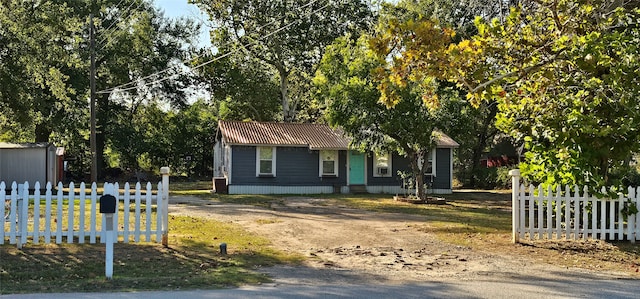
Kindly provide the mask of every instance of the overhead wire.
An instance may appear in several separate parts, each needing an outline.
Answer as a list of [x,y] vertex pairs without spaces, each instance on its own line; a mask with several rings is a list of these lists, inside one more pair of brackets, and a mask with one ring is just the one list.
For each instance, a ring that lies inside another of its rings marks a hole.
[[[127,86],[138,84],[142,81],[151,78],[178,68],[183,67],[183,65],[176,65],[133,81],[110,88],[99,91],[96,93],[103,94],[110,93],[117,90],[121,92],[136,89],[140,87],[139,85],[128,87]],[[286,29],[296,23],[301,21],[303,19],[298,19],[275,30],[251,42],[247,45],[242,45],[242,48],[251,47],[255,46],[260,41],[277,33]],[[221,55],[215,57],[207,61],[188,69],[191,71],[200,68],[240,51],[240,47]],[[142,84],[142,86],[146,86],[164,82],[186,71],[181,71],[181,72],[160,78],[156,80]],[[284,21],[284,17],[274,20],[255,29],[256,31],[280,21]],[[323,10],[331,4],[327,0],[327,4],[311,12],[305,15],[311,15]],[[201,57],[203,55],[198,55],[181,63],[184,64],[191,62]],[[314,0],[297,9],[303,9],[319,1],[320,0]],[[230,45],[231,41],[224,44],[223,46]]]
[[[124,2],[124,0],[121,0],[116,6],[118,9],[117,15],[121,15],[123,11],[128,11],[135,3],[135,1],[132,1],[130,5],[129,3],[129,6],[123,10],[120,10],[118,6]],[[110,30],[114,25],[118,23],[117,21],[113,21],[108,27],[104,29],[105,31],[106,32]],[[117,17],[116,19],[118,19]]]
[[[124,14],[119,14],[118,19],[121,19],[117,20],[110,25],[105,31],[104,36],[99,42],[99,44],[103,44],[100,49],[100,50],[105,48],[106,47],[110,44],[112,40],[113,34],[118,34],[117,27],[114,27],[110,32],[109,29],[115,24],[116,24],[120,23],[120,20],[125,20],[129,17],[136,11],[144,4],[145,0],[141,0],[135,8],[134,10],[130,9],[135,3],[135,1],[126,9]],[[104,44],[103,43],[108,40],[109,41],[105,44]]]

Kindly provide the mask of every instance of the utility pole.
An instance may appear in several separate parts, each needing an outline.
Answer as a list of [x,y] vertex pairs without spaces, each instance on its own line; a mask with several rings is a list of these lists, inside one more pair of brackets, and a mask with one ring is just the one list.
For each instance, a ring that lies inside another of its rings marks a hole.
[[93,4],[92,7],[92,12],[90,15],[90,86],[90,116],[91,130],[90,134],[91,168],[91,182],[97,182],[97,157],[96,153],[97,149],[96,142],[96,71],[95,59],[96,61],[95,44],[95,32],[93,20]]

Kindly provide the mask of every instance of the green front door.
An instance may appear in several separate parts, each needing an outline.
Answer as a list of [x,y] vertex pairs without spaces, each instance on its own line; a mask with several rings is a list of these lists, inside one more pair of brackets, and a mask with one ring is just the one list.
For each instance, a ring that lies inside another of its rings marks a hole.
[[365,185],[365,155],[356,151],[349,151],[349,185]]

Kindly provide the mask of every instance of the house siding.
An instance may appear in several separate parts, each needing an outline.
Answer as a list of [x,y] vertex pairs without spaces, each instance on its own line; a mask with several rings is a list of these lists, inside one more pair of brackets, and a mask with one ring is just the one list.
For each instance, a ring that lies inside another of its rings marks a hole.
[[402,182],[401,178],[398,175],[398,171],[410,171],[409,163],[409,159],[399,155],[395,153],[392,154],[391,171],[390,169],[391,177],[374,177],[374,173],[375,169],[373,166],[374,158],[372,154],[368,155],[366,159],[367,167],[367,186],[400,186]]
[[433,178],[432,185],[432,189],[451,189],[451,180],[452,176],[450,163],[452,163],[451,158],[451,148],[436,148],[436,177]]
[[[411,172],[409,159],[394,153],[392,159],[392,177],[374,177],[373,174],[374,170],[373,163],[373,155],[367,155],[367,185],[384,187],[389,186],[402,186],[402,180],[398,175],[398,171],[402,171]],[[430,183],[430,189],[451,189],[451,169],[450,165],[451,161],[451,148],[436,148],[436,177],[426,176],[425,177],[426,182]],[[395,193],[386,190],[389,188],[377,188],[386,193]],[[375,188],[370,188],[373,190],[378,190]],[[371,192],[375,194],[379,192]]]
[[276,177],[256,177],[256,146],[232,146],[232,163],[231,163],[233,178],[231,185],[264,186],[329,186],[329,187],[346,185],[346,151],[339,151],[338,166],[338,177],[319,177],[319,152],[302,147],[276,147]]

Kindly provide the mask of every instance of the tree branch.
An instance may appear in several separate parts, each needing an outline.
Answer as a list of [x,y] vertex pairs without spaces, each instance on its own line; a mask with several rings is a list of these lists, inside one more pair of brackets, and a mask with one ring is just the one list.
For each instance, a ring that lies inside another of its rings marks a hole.
[[514,71],[501,75],[479,85],[469,92],[476,93],[484,89],[488,86],[498,81],[502,80],[506,78],[515,76],[521,74],[520,78],[529,73],[538,70],[554,61],[556,56],[553,57],[553,58],[547,61],[539,63],[535,65],[527,67],[523,69]]

